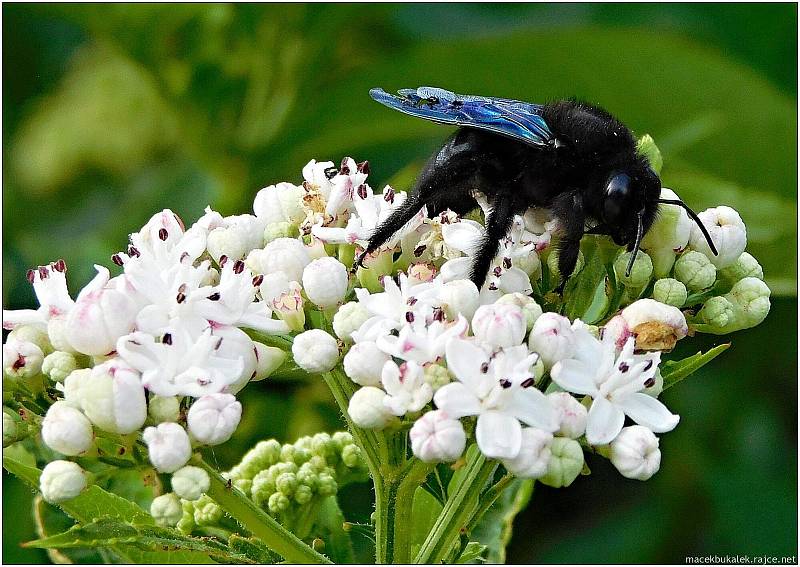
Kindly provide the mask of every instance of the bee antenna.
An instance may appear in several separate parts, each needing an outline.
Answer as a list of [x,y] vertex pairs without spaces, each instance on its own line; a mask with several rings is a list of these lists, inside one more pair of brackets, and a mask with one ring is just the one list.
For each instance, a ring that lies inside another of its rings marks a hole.
[[714,243],[702,221],[696,213],[685,203],[679,199],[658,199],[659,203],[676,205],[685,209],[688,214],[697,225],[699,227],[705,238],[709,247],[715,256],[719,255]]
[[632,254],[628,263],[626,270],[626,277],[630,276],[634,263],[638,253],[643,235],[643,216],[644,210],[640,210],[637,214],[638,220],[638,225],[637,234]]

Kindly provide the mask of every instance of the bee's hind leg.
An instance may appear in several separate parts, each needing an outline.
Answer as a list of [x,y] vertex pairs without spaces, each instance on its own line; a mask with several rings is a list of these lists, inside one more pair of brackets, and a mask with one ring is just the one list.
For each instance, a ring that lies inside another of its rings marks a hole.
[[561,194],[552,204],[552,213],[558,218],[561,236],[558,248],[558,268],[561,275],[560,283],[555,290],[559,295],[563,295],[564,289],[569,278],[575,269],[580,249],[580,242],[584,232],[585,215],[583,207],[583,203],[580,193],[576,191]]
[[513,195],[500,193],[491,198],[491,211],[486,221],[486,229],[472,264],[470,278],[480,290],[484,283],[493,260],[497,254],[501,239],[505,237],[511,228],[514,216],[516,212]]

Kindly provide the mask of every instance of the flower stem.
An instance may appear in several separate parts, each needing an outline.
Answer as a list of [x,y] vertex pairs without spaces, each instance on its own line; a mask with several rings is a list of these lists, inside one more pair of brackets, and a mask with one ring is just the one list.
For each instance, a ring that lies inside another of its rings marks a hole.
[[315,551],[282,526],[274,519],[265,513],[241,492],[237,488],[228,485],[227,481],[212,467],[205,462],[197,455],[194,463],[203,468],[209,475],[211,482],[208,496],[215,501],[228,513],[255,536],[262,540],[265,545],[280,555],[289,563],[315,564],[332,563],[329,559]]
[[497,465],[495,461],[487,461],[480,451],[476,451],[468,459],[464,476],[462,481],[448,499],[434,525],[423,544],[414,562],[418,564],[438,564],[442,562],[458,541],[462,531],[468,528],[472,518],[478,509],[480,494],[484,486],[494,473]]

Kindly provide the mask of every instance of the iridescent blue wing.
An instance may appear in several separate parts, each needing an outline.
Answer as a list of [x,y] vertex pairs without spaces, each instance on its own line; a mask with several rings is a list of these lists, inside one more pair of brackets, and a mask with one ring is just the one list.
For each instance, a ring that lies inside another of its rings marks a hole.
[[456,94],[450,91],[433,87],[420,87],[416,89],[405,89],[398,91],[399,96],[387,93],[380,88],[370,89],[370,96],[377,101],[389,107],[405,113],[439,123],[476,128],[507,136],[535,146],[542,146],[552,144],[554,137],[541,114],[542,106],[515,100],[498,98]]

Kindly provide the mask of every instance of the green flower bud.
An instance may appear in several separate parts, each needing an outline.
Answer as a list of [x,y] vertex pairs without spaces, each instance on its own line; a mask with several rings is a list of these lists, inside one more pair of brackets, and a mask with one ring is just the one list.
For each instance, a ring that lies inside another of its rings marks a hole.
[[329,434],[325,433],[318,433],[312,437],[312,449],[314,454],[324,457],[327,460],[335,460],[337,457],[335,446]]
[[684,283],[689,290],[693,291],[697,291],[709,288],[713,285],[716,279],[716,268],[712,262],[705,255],[700,252],[690,250],[681,255],[676,262],[674,269],[675,278]]
[[155,395],[150,398],[148,406],[148,414],[155,424],[167,422],[178,422],[180,415],[180,402],[181,398],[176,396],[161,396]]
[[44,358],[42,365],[42,372],[55,382],[63,382],[70,373],[78,368],[77,362],[73,354],[62,351],[53,351]]
[[318,477],[317,490],[321,497],[328,496],[336,494],[338,487],[336,481],[332,475],[328,473],[320,473]]
[[287,472],[281,474],[276,478],[275,483],[277,490],[287,496],[291,496],[294,492],[298,483],[296,474]]
[[294,461],[295,448],[292,444],[286,444],[281,447],[280,459],[284,462]]
[[334,331],[338,338],[348,343],[353,342],[352,333],[355,331],[371,316],[369,312],[363,305],[358,302],[349,302],[342,305],[337,311],[333,318],[332,325]]
[[253,483],[252,479],[237,479],[233,481],[233,485],[238,489],[244,493],[250,496]]
[[339,451],[343,450],[346,446],[354,444],[353,436],[348,432],[341,431],[333,433],[332,440]]
[[3,436],[3,448],[17,442],[21,427],[18,427],[18,422],[9,410],[3,409],[3,428],[2,432]]
[[536,320],[544,311],[533,298],[518,292],[516,293],[507,294],[498,299],[495,303],[508,303],[516,305],[522,309],[526,319],[527,332],[531,330]]
[[551,449],[551,458],[549,462],[546,475],[539,480],[543,483],[554,488],[559,488],[569,486],[575,480],[582,470],[584,465],[584,457],[582,449],[579,443],[572,439],[560,437],[553,438]]
[[157,497],[152,502],[150,508],[150,513],[158,525],[164,527],[176,526],[183,517],[183,508],[179,497],[173,493],[168,493]]
[[197,500],[210,489],[210,479],[208,473],[203,469],[193,466],[185,466],[173,473],[171,480],[172,487],[176,494],[185,500],[193,501]]
[[741,328],[748,328],[753,327],[761,323],[766,317],[770,309],[770,296],[771,292],[768,286],[760,279],[753,277],[746,277],[736,283],[726,297],[740,313],[743,319]]
[[297,503],[301,505],[307,504],[313,497],[313,491],[311,487],[304,484],[300,484],[295,491],[294,498]]
[[354,468],[358,466],[363,462],[361,450],[357,445],[352,444],[347,446],[342,450],[341,455],[342,462],[349,468]]
[[721,296],[713,297],[706,301],[698,314],[700,320],[711,327],[721,331],[735,324],[735,309],[732,303],[725,297]]
[[632,252],[626,252],[617,257],[614,263],[614,268],[617,279],[620,283],[626,287],[637,289],[643,288],[649,281],[653,273],[653,264],[650,256],[646,253],[640,250],[637,255],[633,265],[629,276],[625,275]]
[[182,515],[176,526],[177,529],[182,533],[186,535],[190,534],[196,526],[194,519],[194,507],[193,502],[183,500],[181,501],[182,509]]
[[725,268],[719,270],[719,277],[731,283],[735,283],[742,279],[749,277],[753,277],[758,279],[763,280],[763,270],[761,266],[755,258],[747,252],[743,252],[734,264]]
[[435,391],[452,381],[452,376],[449,370],[443,366],[439,364],[432,363],[424,366],[424,371],[423,380]]
[[281,452],[281,445],[275,439],[260,442],[244,456],[239,466],[243,478],[252,478],[261,471],[268,468],[280,460]]
[[42,328],[32,325],[20,325],[10,332],[6,340],[7,342],[15,340],[32,343],[38,346],[44,355],[48,355],[54,351],[47,332]]
[[275,478],[270,474],[269,470],[264,470],[260,472],[252,479],[252,483],[250,493],[253,500],[258,506],[263,506],[276,491]]
[[[552,248],[552,249],[547,258],[547,265],[551,274],[551,281],[558,281],[561,276],[558,266],[559,252],[557,248]],[[585,260],[581,251],[579,251],[575,268],[571,276],[578,274],[583,268],[585,264]]]
[[290,501],[288,497],[282,493],[278,492],[274,492],[269,498],[268,503],[268,507],[271,513],[276,514],[286,511],[290,506]]
[[223,515],[223,511],[221,507],[205,494],[202,498],[194,503],[194,522],[199,526],[208,526],[218,524]]
[[287,222],[275,222],[267,225],[264,231],[264,244],[267,244],[278,238],[296,238],[299,234],[299,230],[297,225]]
[[681,282],[672,278],[659,279],[654,285],[653,294],[653,299],[662,303],[679,308],[683,306],[687,299],[688,293],[685,285]]
[[300,467],[297,473],[297,479],[300,484],[306,485],[312,488],[316,486],[317,479],[318,473],[311,464],[309,461]]
[[659,149],[653,139],[649,134],[644,134],[637,142],[636,146],[637,152],[640,155],[646,157],[651,167],[656,174],[660,174],[663,164],[663,158]]
[[311,469],[317,473],[320,473],[326,470],[328,466],[326,461],[324,457],[318,455],[314,455],[307,463],[311,466]]

